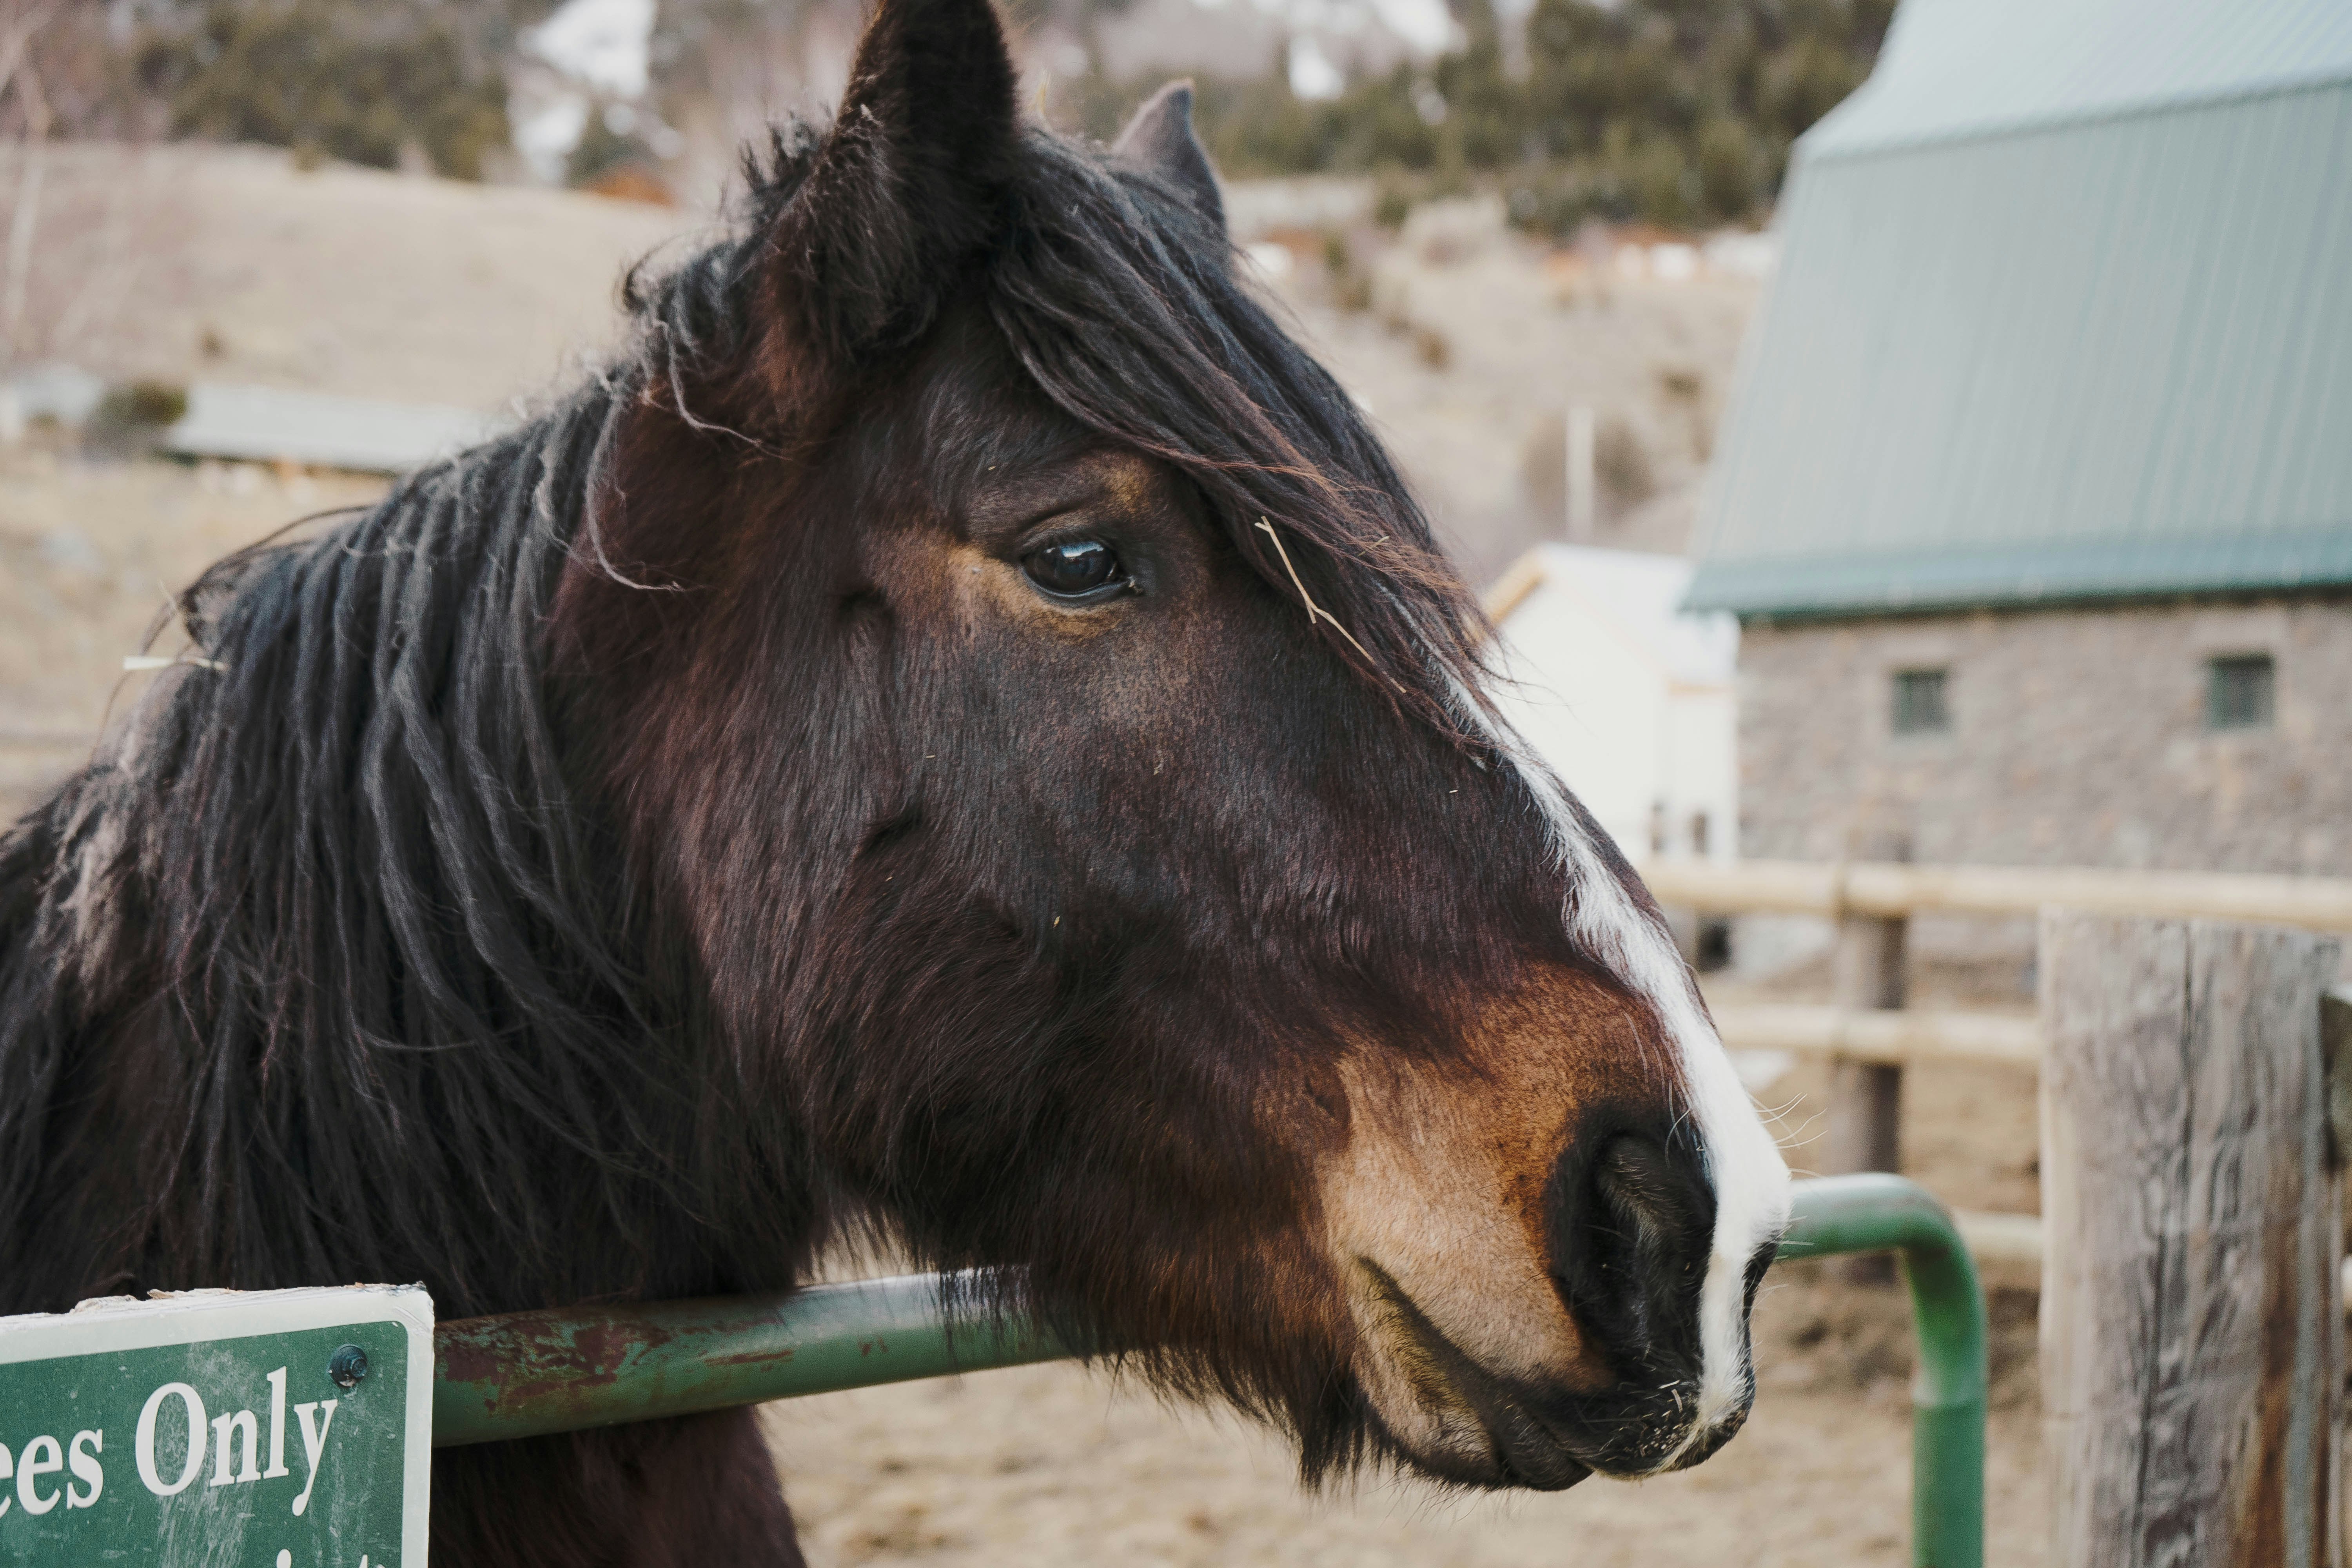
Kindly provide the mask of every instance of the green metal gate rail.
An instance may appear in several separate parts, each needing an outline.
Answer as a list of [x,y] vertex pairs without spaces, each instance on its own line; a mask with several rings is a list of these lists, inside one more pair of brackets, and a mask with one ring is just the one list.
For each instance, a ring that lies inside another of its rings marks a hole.
[[697,1413],[765,1401],[1071,1357],[1076,1352],[1026,1323],[992,1324],[984,1314],[954,1314],[943,1310],[943,1295],[969,1294],[968,1279],[918,1275],[805,1289],[789,1295],[733,1297],[522,1312],[446,1321],[436,1329],[435,1447],[457,1446]]
[[1916,1183],[1890,1174],[1856,1174],[1795,1183],[1792,1224],[1778,1253],[1782,1260],[1894,1249],[1901,1255],[1912,1298],[1918,1352],[1913,1391],[1913,1563],[1919,1568],[1982,1568],[1988,1346],[1984,1299],[1971,1256],[1944,1205]]
[[[989,1368],[1059,1359],[1074,1352],[1031,1324],[950,1318],[939,1278],[913,1276],[810,1289],[793,1294],[536,1311],[449,1321],[437,1327],[433,1441],[442,1447],[520,1437]],[[1851,1175],[1797,1183],[1793,1223],[1779,1251],[1782,1260],[1892,1249],[1904,1257],[1919,1341],[1914,1436],[1914,1563],[1924,1568],[1981,1568],[1986,1375],[1985,1312],[1973,1262],[1945,1208],[1917,1184],[1892,1175]]]

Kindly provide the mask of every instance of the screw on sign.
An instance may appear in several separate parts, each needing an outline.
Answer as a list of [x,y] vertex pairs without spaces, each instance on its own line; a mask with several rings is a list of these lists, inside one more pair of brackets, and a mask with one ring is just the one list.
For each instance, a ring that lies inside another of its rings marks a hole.
[[204,1291],[85,1303],[71,1313],[0,1319],[0,1562],[37,1568],[107,1560],[155,1564],[251,1564],[255,1568],[390,1568],[424,1563],[430,1443],[432,1304],[419,1287],[357,1287],[265,1292]]

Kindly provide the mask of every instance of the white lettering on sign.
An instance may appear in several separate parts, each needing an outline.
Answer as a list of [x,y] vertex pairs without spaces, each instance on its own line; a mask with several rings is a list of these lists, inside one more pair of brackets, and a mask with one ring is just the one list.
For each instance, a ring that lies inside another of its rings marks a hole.
[[[134,1438],[134,1459],[142,1482],[157,1496],[173,1496],[190,1486],[202,1468],[206,1439],[206,1418],[203,1401],[194,1389],[184,1383],[171,1383],[159,1387],[150,1395],[142,1410]],[[183,1471],[175,1481],[166,1485],[156,1469],[155,1430],[160,1405],[173,1395],[184,1401],[187,1421],[188,1441]]]
[[[301,1429],[309,1470],[304,1489],[291,1505],[292,1515],[299,1517],[304,1513],[318,1479],[329,1428],[339,1401],[329,1400],[319,1403],[304,1403],[294,1406]],[[313,1412],[320,1413],[314,1426]]]
[[18,1458],[16,1469],[16,1500],[28,1514],[44,1515],[56,1507],[63,1492],[55,1487],[44,1496],[37,1488],[37,1478],[64,1469],[63,1451],[55,1436],[44,1435],[26,1442]]
[[77,1433],[69,1445],[68,1458],[69,1469],[77,1479],[87,1484],[87,1490],[69,1484],[67,1496],[68,1509],[86,1509],[95,1505],[103,1490],[105,1476],[96,1456],[103,1450],[103,1433],[100,1430],[83,1430]]
[[[216,1417],[212,1421],[215,1468],[210,1486],[217,1487],[237,1482],[257,1481],[261,1477],[256,1458],[259,1441],[257,1421],[253,1412],[247,1410]],[[234,1477],[230,1470],[232,1438],[241,1436],[243,1463]]]
[[263,1479],[276,1479],[288,1476],[289,1472],[284,1461],[286,1398],[288,1369],[282,1366],[267,1374],[266,1381],[270,1388],[269,1467],[263,1474]]
[[[215,1461],[211,1485],[216,1487],[290,1476],[285,1458],[286,1367],[267,1374],[271,1398],[268,1470],[258,1468],[259,1423],[255,1412],[243,1410],[207,1419],[204,1398],[187,1383],[169,1383],[152,1391],[141,1410],[134,1439],[134,1458],[142,1480],[156,1497],[172,1497],[190,1487],[203,1468],[208,1444]],[[35,1517],[50,1513],[62,1500],[69,1510],[95,1507],[104,1490],[104,1431],[84,1428],[65,1444],[50,1434],[33,1436],[17,1454],[0,1442],[0,1484],[14,1479],[13,1491],[0,1485],[0,1515],[17,1506]],[[295,1405],[309,1474],[290,1510],[298,1517],[306,1512],[321,1468],[337,1400]],[[187,1445],[177,1477],[167,1480],[158,1466],[158,1423],[169,1421],[163,1407],[175,1398],[186,1421]],[[66,1470],[74,1478],[60,1488],[43,1479]]]
[[[284,1367],[268,1374],[272,1401],[268,1471],[258,1468],[259,1423],[254,1412],[245,1409],[208,1419],[201,1394],[185,1383],[166,1384],[152,1394],[142,1409],[134,1438],[134,1458],[142,1482],[158,1497],[173,1496],[189,1487],[202,1468],[207,1447],[207,1425],[215,1468],[209,1485],[218,1487],[291,1475],[284,1460]],[[293,1408],[301,1430],[308,1473],[304,1487],[290,1505],[297,1518],[306,1512],[321,1466],[337,1400],[299,1404]],[[157,1468],[157,1425],[166,1398],[180,1400],[187,1420],[188,1444],[180,1475],[167,1481]],[[75,1438],[74,1475],[90,1482],[88,1500],[74,1500],[70,1506],[86,1507],[95,1502],[104,1480],[93,1455],[102,1450],[102,1432],[85,1432]],[[47,1445],[43,1474],[64,1468],[56,1439],[43,1436],[34,1443]],[[17,1468],[20,1495],[31,1485],[24,1478],[34,1449],[29,1445]],[[29,1512],[46,1512],[55,1502],[55,1494],[39,1507],[26,1503]],[[6,1451],[0,1447],[0,1479],[8,1475]],[[83,1439],[89,1441],[91,1456],[81,1453]]]

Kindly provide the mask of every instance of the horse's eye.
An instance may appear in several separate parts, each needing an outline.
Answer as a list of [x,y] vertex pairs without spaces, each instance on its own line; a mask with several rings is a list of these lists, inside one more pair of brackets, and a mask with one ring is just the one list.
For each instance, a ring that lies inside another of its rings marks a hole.
[[1108,546],[1095,540],[1077,540],[1049,544],[1029,554],[1023,563],[1029,578],[1048,593],[1067,597],[1085,595],[1118,579],[1121,573],[1119,559]]

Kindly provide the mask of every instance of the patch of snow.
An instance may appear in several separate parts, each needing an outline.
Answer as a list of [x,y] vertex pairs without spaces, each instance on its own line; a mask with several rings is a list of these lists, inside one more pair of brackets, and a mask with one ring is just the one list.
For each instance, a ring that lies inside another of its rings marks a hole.
[[187,457],[249,462],[285,462],[362,472],[402,473],[488,438],[498,423],[475,411],[451,406],[353,398],[272,387],[199,383],[189,386],[187,414],[164,435],[163,450]]
[[524,34],[523,46],[530,53],[585,86],[621,99],[641,98],[647,87],[649,45],[656,15],[656,0],[568,0],[542,23]]
[[1288,278],[1295,269],[1295,258],[1287,246],[1273,241],[1255,241],[1243,246],[1244,253],[1251,263],[1270,280],[1278,282]]
[[1292,38],[1287,52],[1287,78],[1293,96],[1304,101],[1328,100],[1339,97],[1346,88],[1346,78],[1313,37],[1302,34]]
[[587,93],[560,89],[529,110],[516,114],[513,126],[513,144],[539,179],[550,184],[561,184],[567,161],[586,130],[592,107]]
[[19,418],[26,421],[47,417],[69,427],[86,423],[104,395],[105,384],[100,377],[75,365],[48,362],[28,367],[10,378],[6,388],[13,395]]
[[1460,47],[1466,37],[1442,0],[1371,0],[1371,7],[1382,24],[1423,55],[1438,55]]
[[1778,261],[1779,237],[1771,232],[1751,232],[1727,229],[1707,239],[1703,251],[1707,269],[1715,274],[1760,279],[1769,277]]

